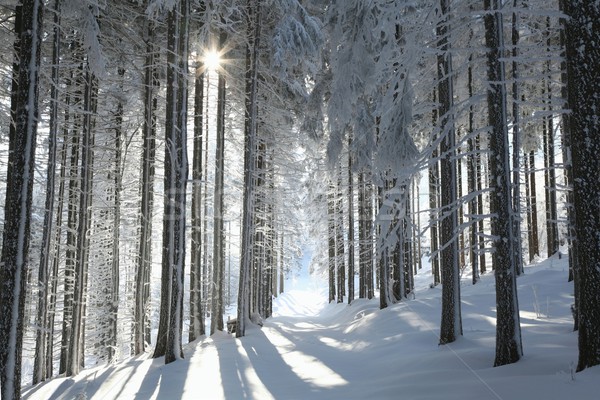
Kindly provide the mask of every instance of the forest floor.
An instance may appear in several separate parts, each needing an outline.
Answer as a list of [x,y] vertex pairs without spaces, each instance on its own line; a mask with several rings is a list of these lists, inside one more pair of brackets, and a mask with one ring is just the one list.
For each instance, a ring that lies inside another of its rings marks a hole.
[[518,278],[524,357],[516,364],[493,368],[495,345],[495,295],[493,274],[483,275],[480,282],[473,286],[465,274],[461,287],[464,336],[453,344],[438,346],[438,339],[441,287],[430,288],[431,274],[424,271],[417,275],[415,297],[379,311],[379,300],[356,300],[351,304],[327,304],[326,286],[318,280],[303,276],[288,282],[289,291],[275,299],[273,317],[265,321],[263,328],[252,327],[241,341],[224,332],[185,345],[185,359],[167,365],[160,359],[149,359],[147,354],[115,365],[86,369],[74,378],[56,378],[32,388],[26,387],[23,398],[31,400],[68,399],[294,399],[457,399],[466,400],[501,399],[505,400],[534,399],[554,400],[599,398],[600,366],[577,374],[573,373],[577,360],[577,335],[573,330],[570,310],[573,288],[567,281],[566,261],[552,258],[526,268],[525,275]]

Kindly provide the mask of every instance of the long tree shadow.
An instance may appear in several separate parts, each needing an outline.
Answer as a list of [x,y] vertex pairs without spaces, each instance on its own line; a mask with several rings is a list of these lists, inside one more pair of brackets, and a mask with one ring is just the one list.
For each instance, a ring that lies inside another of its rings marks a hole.
[[[340,333],[323,328],[316,331],[311,331],[315,334],[307,338],[307,335],[286,329],[282,326],[275,324],[269,324],[268,327],[276,333],[294,344],[295,351],[297,351],[308,356],[312,356],[325,366],[349,382],[352,382],[353,377],[348,375],[349,370],[348,366],[353,364],[356,360],[356,353],[326,344],[326,340],[332,333],[336,336],[340,336]],[[311,329],[301,329],[307,332]],[[357,371],[361,369],[357,364]]]
[[[277,348],[271,343],[263,331],[259,329],[252,329],[246,337],[236,341],[234,346],[221,346],[217,347],[220,361],[222,381],[226,398],[265,398],[258,392],[267,390],[274,399],[306,399],[319,392],[328,392],[327,388],[319,387],[310,382],[304,380],[293,371],[292,366],[285,362]],[[235,363],[235,370],[227,370],[224,366],[231,365],[233,359]],[[252,371],[261,382],[253,382]]]
[[[169,364],[164,365],[164,357],[160,357],[153,360],[152,365],[146,374],[135,397],[136,400],[145,400],[153,396],[157,392],[156,398],[161,399],[180,399],[184,397],[184,390],[191,363],[187,360],[177,360]],[[185,354],[185,358],[191,359],[198,348],[193,347]],[[163,377],[168,375],[168,382],[164,382]]]

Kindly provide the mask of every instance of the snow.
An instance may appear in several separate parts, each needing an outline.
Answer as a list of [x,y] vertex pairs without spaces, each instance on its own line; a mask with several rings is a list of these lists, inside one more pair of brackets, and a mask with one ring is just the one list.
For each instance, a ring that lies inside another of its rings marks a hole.
[[599,366],[573,375],[577,357],[577,334],[573,332],[570,308],[572,301],[572,283],[567,283],[567,268],[565,259],[553,258],[526,268],[525,275],[518,278],[524,357],[516,364],[493,368],[495,340],[495,300],[493,274],[485,274],[477,285],[470,285],[470,273],[465,271],[461,289],[464,336],[450,345],[438,346],[441,287],[430,289],[431,275],[423,269],[415,278],[417,288],[414,298],[379,311],[379,300],[358,299],[351,304],[327,304],[326,282],[304,275],[286,282],[288,290],[274,301],[274,316],[266,321],[262,329],[251,325],[242,340],[221,332],[186,345],[184,359],[165,366],[163,359],[152,360],[146,355],[118,364],[85,370],[74,378],[57,378],[27,390],[23,398],[33,400],[85,398],[90,399],[349,399],[521,399],[542,398],[546,400],[596,398],[600,373]]

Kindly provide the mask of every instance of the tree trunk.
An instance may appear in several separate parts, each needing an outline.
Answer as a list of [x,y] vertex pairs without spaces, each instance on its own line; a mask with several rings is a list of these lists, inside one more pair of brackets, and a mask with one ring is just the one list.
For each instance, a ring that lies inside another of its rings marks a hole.
[[[114,170],[114,208],[112,234],[112,265],[110,290],[109,333],[107,344],[108,348],[108,363],[114,362],[117,353],[118,317],[119,304],[120,270],[120,230],[121,208],[122,176],[122,156],[123,136],[123,120],[124,108],[123,103],[119,100],[115,116],[115,147]],[[120,91],[124,92],[122,87],[125,71],[123,67],[118,67],[118,74],[121,81]]]
[[[63,315],[60,362],[59,367],[59,374],[65,373],[70,355],[70,340],[72,327],[74,278],[76,262],[77,232],[78,218],[79,214],[78,209],[80,191],[79,164],[81,148],[80,139],[80,131],[82,131],[82,117],[74,112],[70,129],[69,177],[67,218],[65,263],[64,280]],[[83,70],[80,59],[80,63],[76,70],[71,72],[70,77],[67,83],[67,88],[73,87],[73,94],[66,100],[67,104],[82,108],[82,94],[81,90]],[[71,51],[77,60],[80,56],[78,40],[73,39],[71,43]],[[66,110],[65,125],[67,125],[67,118],[70,111]]]
[[150,294],[150,277],[152,262],[152,219],[154,199],[154,187],[156,140],[156,126],[157,122],[156,113],[158,102],[156,93],[159,85],[157,70],[157,51],[154,44],[154,23],[148,19],[146,30],[146,54],[144,67],[144,112],[142,162],[141,197],[139,223],[140,227],[138,255],[136,269],[134,319],[134,332],[133,355],[143,353],[148,342],[146,333],[149,328],[150,322],[148,316],[148,310]]
[[204,319],[202,303],[202,281],[203,277],[202,270],[202,193],[203,167],[202,163],[203,151],[203,118],[204,75],[203,71],[204,65],[200,64],[196,67],[194,104],[194,141],[192,175],[192,193],[191,222],[192,226],[191,249],[190,284],[190,320],[189,341],[191,342],[195,340],[200,336],[205,334]]
[[173,113],[173,128],[170,141],[173,147],[166,146],[174,160],[171,164],[173,167],[172,196],[175,206],[173,217],[173,230],[171,274],[171,291],[169,328],[165,358],[165,364],[169,363],[183,357],[182,343],[184,274],[186,243],[186,203],[188,170],[187,147],[187,101],[188,93],[187,86],[189,21],[190,7],[189,0],[182,0],[171,12],[175,29],[174,34],[177,64],[173,65],[175,77],[174,97],[175,103],[172,107]]
[[343,298],[345,294],[345,265],[346,267],[345,258],[344,227],[343,204],[342,173],[341,164],[338,169],[338,177],[336,191],[335,195],[336,199],[335,220],[336,218],[336,254],[337,276],[337,302],[339,303],[343,302]]
[[328,297],[329,303],[334,301],[336,297],[336,256],[335,213],[335,187],[330,181],[327,193],[327,206],[328,228],[328,256],[329,298]]
[[183,305],[183,277],[185,257],[185,229],[186,193],[188,166],[186,145],[187,141],[187,82],[186,77],[188,53],[188,42],[189,4],[187,0],[182,0],[168,14],[167,20],[168,32],[167,81],[165,137],[164,182],[165,191],[163,225],[163,245],[161,287],[161,302],[158,337],[153,357],[165,356],[165,363],[169,363],[183,357],[181,342]]
[[72,324],[70,332],[68,356],[66,366],[66,376],[73,376],[78,374],[83,364],[84,342],[85,332],[84,328],[88,265],[89,247],[89,237],[91,222],[92,192],[93,178],[93,149],[94,143],[93,120],[92,115],[95,111],[95,105],[98,87],[94,76],[86,62],[84,66],[84,93],[83,106],[81,172],[79,176],[80,182],[80,191],[76,232],[77,240],[75,267],[73,278],[73,305]]
[[530,263],[534,258],[535,256],[539,255],[539,247],[538,224],[537,197],[536,193],[537,191],[536,187],[535,166],[535,152],[531,151],[529,154],[529,172],[530,194],[530,211],[532,223],[531,232],[530,255],[529,253]]
[[39,0],[25,0],[16,9],[14,55],[19,64],[13,62],[13,75],[18,81],[13,84],[11,96],[11,107],[14,126],[9,135],[9,159],[7,177],[3,239],[1,258],[0,280],[3,284],[3,289],[0,293],[0,397],[6,400],[20,399],[21,385],[21,362],[24,314],[28,268],[29,240],[38,114],[38,89],[43,13],[43,3]]
[[[66,170],[68,143],[68,129],[63,129],[63,139],[61,161],[60,180],[57,198],[58,204],[56,212],[56,222],[54,226],[54,249],[53,254],[50,297],[48,301],[48,324],[49,330],[46,336],[46,363],[44,380],[53,376],[53,360],[54,338],[54,326],[56,311],[60,257],[61,237],[64,204],[65,202],[65,192]],[[70,100],[67,93],[65,101],[65,126],[68,121]]]
[[572,143],[579,144],[572,147],[573,195],[576,227],[575,228],[576,237],[575,244],[577,257],[575,264],[576,308],[578,319],[578,343],[579,355],[577,372],[600,364],[600,273],[600,224],[598,212],[600,208],[600,186],[599,181],[600,155],[600,121],[596,113],[600,106],[600,95],[597,81],[593,78],[600,68],[600,56],[597,50],[597,45],[600,29],[600,10],[596,2],[575,0],[563,3],[565,13],[570,18],[565,21],[567,73],[568,78],[568,102],[572,110],[569,120]]
[[[428,170],[429,190],[430,227],[430,260],[432,268],[433,281],[433,285],[436,286],[441,282],[439,248],[439,211],[438,204],[440,184],[439,160],[438,162],[439,152],[437,145],[432,151],[431,158]],[[433,125],[438,125],[438,110],[434,109],[432,113],[432,121]],[[434,90],[433,97],[435,103],[437,95]],[[435,135],[432,138],[432,142],[438,141]]]
[[36,342],[32,382],[33,386],[46,379],[47,355],[46,356],[47,334],[50,330],[48,318],[48,288],[50,283],[49,274],[49,265],[53,228],[56,168],[57,160],[58,111],[59,93],[58,89],[59,81],[60,47],[61,39],[60,16],[60,0],[56,0],[54,8],[54,31],[52,61],[51,85],[50,121],[48,143],[49,141],[47,172],[45,206],[40,262],[38,273],[38,305],[36,321]]
[[[224,258],[224,224],[223,219],[225,211],[224,204],[224,171],[225,139],[225,98],[226,92],[224,71],[220,71],[218,78],[216,144],[215,168],[214,210],[213,236],[213,276],[212,289],[211,336],[218,330],[223,331],[224,298],[223,294],[225,261]],[[226,38],[225,33],[222,31],[220,35],[220,48],[224,48]]]
[[[515,271],[519,276],[523,271],[523,262],[521,242],[521,222],[520,169],[520,106],[519,108],[520,93],[518,81],[519,77],[517,60],[519,56],[518,48],[519,36],[519,14],[515,11],[512,12],[512,27],[511,36],[513,49],[512,54],[513,59],[512,66],[512,81],[513,79],[512,91],[513,143],[512,145],[513,149],[512,165],[513,171],[512,199],[513,205],[513,237],[514,241],[513,246],[513,251]],[[516,11],[518,4],[518,0],[513,0],[513,6]]]
[[348,140],[348,150],[349,148],[348,157],[348,279],[348,304],[351,304],[354,299],[355,290],[354,285],[355,266],[354,261],[354,194],[352,155],[350,151],[352,143],[352,137],[350,134]]
[[438,70],[439,116],[442,139],[440,144],[441,168],[441,216],[440,231],[442,294],[442,313],[440,329],[440,344],[445,344],[453,342],[462,334],[462,327],[460,303],[460,277],[457,236],[458,232],[457,207],[455,203],[457,199],[457,177],[455,156],[456,152],[454,122],[451,115],[453,103],[452,70],[452,64],[447,35],[449,31],[449,1],[441,0],[440,5],[441,16],[436,30],[438,39],[439,54],[437,58]]
[[366,193],[364,179],[364,172],[360,171],[358,175],[358,209],[359,223],[358,227],[359,231],[359,298],[366,298],[367,287],[366,283],[367,275],[366,277],[367,264],[371,257],[367,250],[367,243],[368,234],[366,231]]
[[365,196],[366,216],[367,248],[367,253],[368,255],[366,259],[367,264],[366,267],[366,276],[367,298],[371,300],[374,296],[374,288],[375,284],[374,279],[374,265],[376,257],[374,257],[374,233],[373,214],[374,210],[373,201],[373,194],[374,192],[372,180],[372,174],[368,174],[368,179],[365,179]]
[[[572,155],[572,141],[570,113],[561,113],[562,151],[564,170],[565,185],[567,189],[566,195],[567,223],[567,235],[566,240],[568,244],[569,258],[569,281],[573,281],[574,277],[575,263],[577,259],[576,248],[573,243],[575,238],[575,211],[573,208],[573,186]],[[571,108],[568,102],[568,76],[567,69],[566,54],[564,54],[560,65],[561,71],[561,98],[566,102],[563,107],[566,111]],[[562,18],[560,20],[562,28],[560,32],[561,49],[566,49],[566,19]],[[559,0],[560,11],[565,12],[565,0]]]
[[[552,103],[552,64],[549,59],[546,63],[547,76],[546,81],[547,102],[549,114],[546,119],[546,135],[544,135],[544,151],[546,186],[546,204],[547,208],[546,212],[547,218],[547,239],[548,257],[550,257],[559,251],[558,220],[557,210],[556,185],[555,151],[554,138],[554,115],[552,115],[553,108]],[[547,44],[547,52],[551,55],[551,38],[548,33]],[[546,17],[546,28],[550,30],[550,17]]]
[[486,38],[488,71],[488,115],[491,132],[489,142],[490,187],[492,191],[490,198],[491,225],[492,235],[495,239],[492,257],[495,275],[497,319],[496,326],[496,353],[494,367],[516,362],[521,358],[522,352],[516,282],[516,272],[513,264],[514,258],[514,243],[511,213],[509,153],[506,107],[506,97],[504,65],[500,58],[503,47],[503,32],[502,15],[499,11],[500,7],[498,0],[484,0],[484,8],[490,12],[484,16]]
[[[479,261],[478,221],[482,216],[477,217],[477,201],[478,197],[475,193],[477,192],[476,184],[477,174],[476,142],[474,120],[474,107],[472,103],[469,106],[467,139],[468,147],[467,168],[468,192],[472,195],[468,202],[469,224],[470,226],[469,233],[469,257],[472,270],[472,283],[475,284],[480,280]],[[469,99],[473,99],[473,56],[469,54],[468,81],[468,89]],[[472,39],[473,33],[471,28],[470,33]]]
[[261,13],[260,0],[255,0],[248,3],[247,21],[247,29],[248,43],[246,48],[245,102],[244,125],[244,174],[242,236],[239,281],[236,338],[245,336],[246,323],[250,318],[250,290],[251,268],[253,258],[254,238],[254,200],[255,196],[254,177],[255,154],[257,143],[257,105],[258,61],[260,41]]
[[[481,151],[481,134],[478,134],[475,140],[476,156],[475,154],[476,171],[477,201],[477,215],[484,216],[484,209],[483,182],[484,178],[483,173],[483,159]],[[485,224],[483,218],[479,218],[478,225],[478,231],[479,235],[477,248],[479,253],[479,268],[481,273],[486,273],[486,264],[485,241],[484,234]]]

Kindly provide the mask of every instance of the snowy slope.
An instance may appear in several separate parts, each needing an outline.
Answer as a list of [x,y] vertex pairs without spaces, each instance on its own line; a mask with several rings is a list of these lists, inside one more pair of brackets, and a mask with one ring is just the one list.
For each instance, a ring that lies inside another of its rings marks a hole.
[[26,390],[24,398],[32,400],[63,399],[340,399],[546,399],[598,399],[600,368],[596,367],[572,376],[571,372],[577,360],[577,335],[573,332],[569,306],[572,302],[572,285],[566,282],[567,272],[564,260],[550,259],[540,265],[526,268],[526,275],[518,279],[525,357],[516,364],[492,369],[494,354],[494,277],[486,274],[475,287],[465,280],[461,289],[464,337],[453,345],[437,346],[441,288],[429,289],[430,274],[419,274],[415,299],[397,304],[380,312],[377,300],[357,300],[350,306],[343,304],[326,304],[326,292],[318,283],[305,278],[289,285],[291,289],[275,301],[274,317],[266,321],[262,329],[252,328],[241,341],[223,332],[186,346],[186,359],[165,366],[161,360],[139,357],[117,365],[86,370],[73,379],[59,378]]

